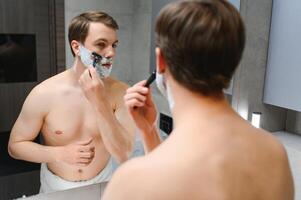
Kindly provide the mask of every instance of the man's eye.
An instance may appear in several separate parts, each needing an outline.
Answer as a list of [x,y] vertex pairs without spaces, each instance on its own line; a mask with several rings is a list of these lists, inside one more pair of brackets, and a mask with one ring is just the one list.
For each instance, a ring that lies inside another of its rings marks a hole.
[[116,43],[112,45],[113,48],[117,48],[118,46],[118,44]]
[[102,48],[106,46],[105,45],[104,43],[100,43],[98,44],[97,45],[97,46]]

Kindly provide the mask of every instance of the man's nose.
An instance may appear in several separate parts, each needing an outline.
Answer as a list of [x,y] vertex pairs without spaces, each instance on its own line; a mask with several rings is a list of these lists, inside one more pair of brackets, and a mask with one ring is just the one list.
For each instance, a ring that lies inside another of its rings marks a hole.
[[115,55],[115,49],[113,47],[109,47],[105,53],[105,57],[108,58],[113,58]]

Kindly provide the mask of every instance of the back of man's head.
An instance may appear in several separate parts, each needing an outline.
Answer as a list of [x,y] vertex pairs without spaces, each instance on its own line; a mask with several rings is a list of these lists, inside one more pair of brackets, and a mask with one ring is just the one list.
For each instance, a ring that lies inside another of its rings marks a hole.
[[87,11],[73,18],[69,26],[68,33],[68,37],[69,43],[73,56],[75,56],[71,46],[71,40],[75,40],[79,42],[84,43],[85,40],[88,34],[90,22],[98,22],[103,24],[115,30],[118,30],[118,25],[116,21],[111,16],[104,12],[100,11]]
[[161,50],[164,58],[174,79],[179,83],[190,90],[206,95],[213,95],[221,93],[223,89],[227,88],[234,72],[241,58],[245,43],[245,30],[243,22],[238,11],[226,0],[197,0],[195,1],[181,1],[169,4],[161,11],[157,19],[156,26],[156,39],[157,45]]

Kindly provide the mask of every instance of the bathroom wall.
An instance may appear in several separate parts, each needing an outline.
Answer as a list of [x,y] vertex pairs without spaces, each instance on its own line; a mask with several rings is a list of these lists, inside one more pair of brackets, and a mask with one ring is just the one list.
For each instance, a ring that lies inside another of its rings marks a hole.
[[[64,56],[56,56],[64,54],[63,47],[57,50],[55,42],[59,42],[59,33],[54,25],[61,20],[52,16],[54,16],[60,13],[60,11],[56,10],[56,6],[61,5],[62,1],[58,1],[50,0],[46,1],[32,0],[21,1],[13,0],[0,0],[0,25],[0,34],[30,34],[35,38],[36,66],[36,70],[37,80],[26,81],[18,81],[14,83],[6,82],[0,84],[0,132],[6,131],[10,131],[19,113],[25,98],[33,87],[40,82],[57,73],[60,69],[61,62],[64,62]],[[21,68],[27,66],[14,65],[14,59],[10,61],[2,63],[2,67],[6,66],[13,75],[14,79],[20,75]],[[3,57],[9,59],[12,54],[19,60],[24,60],[24,54],[18,55],[17,51],[12,48],[11,53]],[[8,48],[3,48],[2,55],[6,52]],[[13,70],[18,73],[13,74]],[[57,27],[59,30],[60,26]]]
[[[277,5],[284,2],[275,0],[274,5],[272,0],[241,0],[241,13],[245,22],[247,30],[247,42],[243,58],[241,64],[234,77],[234,90],[232,98],[232,105],[241,115],[250,120],[252,112],[257,111],[262,112],[261,127],[270,131],[277,131],[282,130],[301,135],[301,113],[293,110],[287,109],[282,107],[288,107],[279,103],[270,103],[281,106],[281,107],[274,106],[263,103],[264,99],[264,93],[274,92],[274,96],[268,100],[278,102],[296,102],[293,104],[297,105],[296,99],[290,95],[283,94],[284,90],[298,94],[298,84],[295,83],[298,79],[297,66],[291,64],[297,59],[288,60],[289,66],[282,67],[272,65],[279,62],[274,63],[270,62],[269,68],[277,67],[281,70],[285,70],[276,77],[270,77],[274,75],[267,69],[268,65],[268,56],[272,54],[273,47],[283,41],[281,37],[275,40],[273,37],[279,36],[273,29],[281,28],[278,26],[288,17],[293,17],[300,14],[297,12],[300,8],[298,1],[285,1],[286,8],[281,7],[282,10],[287,9],[286,13],[281,13]],[[281,45],[275,50],[283,50],[288,52],[288,54],[281,53],[275,56],[276,60],[279,56],[292,55],[294,51],[292,47],[285,50],[286,45]],[[287,40],[286,34],[290,34],[294,38],[295,31],[287,32],[288,27],[281,30],[285,30],[280,36]],[[273,79],[273,83],[265,78]],[[286,81],[282,79],[289,77]],[[298,20],[292,23],[299,23]],[[291,16],[286,14],[291,12]],[[280,14],[285,15],[281,18]],[[289,11],[289,8],[295,12]],[[268,91],[274,89],[276,91]],[[265,102],[269,103],[266,99]],[[280,92],[282,96],[279,96]]]
[[267,72],[265,80],[266,84],[265,83],[264,102],[270,104],[294,110],[301,112],[301,93],[297,92],[300,88],[301,83],[300,78],[301,69],[300,66],[301,59],[300,54],[301,49],[300,45],[301,41],[300,35],[301,31],[300,10],[301,12],[301,2],[297,0],[284,1],[280,0],[273,0],[273,7],[272,20],[270,34],[270,41],[267,68]]
[[286,131],[292,133],[296,134],[301,135],[301,113],[299,112],[294,111],[292,110],[288,110],[287,113],[286,127]]
[[[31,195],[39,192],[39,165],[15,160],[8,155],[7,146],[10,131],[21,109],[24,100],[32,88],[40,82],[62,70],[62,66],[65,66],[64,36],[62,42],[61,39],[64,34],[64,19],[62,11],[64,7],[64,0],[25,0],[21,1],[17,0],[0,0],[0,34],[26,34],[35,35],[37,74],[37,80],[31,80],[27,82],[20,81],[12,83],[6,82],[0,84],[0,141],[1,145],[0,152],[0,199],[14,199],[23,195]],[[14,65],[13,62],[8,62],[6,66],[13,70],[16,75],[23,75],[17,67],[24,67],[27,65]],[[22,55],[27,55],[23,53],[18,56],[10,51],[5,57],[13,56],[18,60],[22,60]],[[3,54],[3,48],[1,50]]]
[[244,54],[241,63],[234,76],[232,103],[233,108],[246,119],[250,120],[252,112],[257,111],[262,112],[261,123],[261,127],[267,130],[271,131],[284,130],[286,125],[286,109],[268,105],[263,103],[263,99],[264,79],[266,71],[267,57],[269,37],[272,7],[272,0],[240,0],[240,11],[246,26],[247,39]]
[[300,67],[300,41],[301,43],[300,34],[301,29],[300,26],[300,20],[301,2],[297,0],[284,1],[280,0],[273,0],[273,6],[272,21],[271,26],[269,52],[269,57],[267,65],[266,81],[265,88],[264,102],[274,105],[291,109],[287,111],[286,130],[293,133],[301,134],[301,107],[300,79],[301,68]]

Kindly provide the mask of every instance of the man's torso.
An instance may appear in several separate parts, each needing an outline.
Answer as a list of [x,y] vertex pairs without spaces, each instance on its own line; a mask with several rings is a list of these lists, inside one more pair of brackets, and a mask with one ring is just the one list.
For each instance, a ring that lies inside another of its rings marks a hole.
[[[63,146],[83,140],[93,139],[91,144],[95,147],[95,154],[92,162],[88,165],[83,167],[59,162],[47,164],[50,171],[66,180],[73,181],[88,180],[94,177],[102,171],[102,170],[107,164],[110,158],[110,154],[106,149],[99,131],[96,117],[94,109],[84,95],[83,91],[77,86],[72,85],[69,81],[63,82],[64,78],[69,75],[67,71],[60,74],[52,80],[51,87],[49,94],[52,99],[48,114],[45,116],[42,129],[42,133],[45,145],[54,146]],[[116,98],[118,95],[110,91],[110,86],[106,86],[107,98],[111,105],[113,113],[116,106],[117,99]]]
[[[274,148],[277,144],[266,132],[257,130],[257,132],[246,123],[231,124],[230,126],[226,119],[224,123],[218,123],[220,127],[226,127],[221,129],[213,126],[211,130],[204,130],[199,127],[193,126],[180,130],[181,134],[174,133],[161,145],[141,161],[133,164],[141,167],[141,179],[146,179],[148,183],[144,187],[152,184],[159,183],[164,186],[164,190],[156,190],[152,192],[150,196],[156,199],[196,199],[251,200],[255,199],[260,200],[291,200],[292,190],[292,179],[287,161],[283,160],[283,155],[279,155],[279,148]],[[205,122],[209,125],[215,123]],[[235,127],[232,132],[230,127]],[[196,134],[187,134],[192,132]]]

